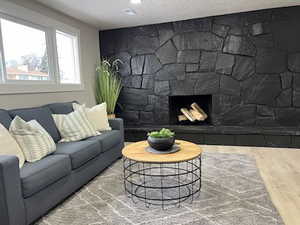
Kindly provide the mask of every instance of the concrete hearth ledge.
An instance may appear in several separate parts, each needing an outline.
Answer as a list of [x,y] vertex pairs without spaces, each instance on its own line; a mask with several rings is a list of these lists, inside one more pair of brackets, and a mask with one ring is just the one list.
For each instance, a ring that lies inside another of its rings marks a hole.
[[149,131],[164,128],[168,128],[174,130],[175,132],[186,133],[194,133],[217,134],[255,134],[276,135],[289,135],[300,136],[300,131],[298,128],[290,127],[272,127],[268,128],[256,127],[252,127],[230,126],[201,126],[193,125],[189,126],[177,125],[144,125],[140,126],[126,126],[125,129],[127,131]]
[[238,126],[194,126],[166,125],[140,126],[139,127],[135,126],[127,126],[125,129],[125,140],[130,142],[145,140],[147,133],[151,130],[155,130],[164,127],[172,129],[176,132],[176,138],[179,139],[191,141],[198,144],[217,145],[244,146],[276,147],[295,148],[300,148],[300,132],[298,129],[290,127],[280,127],[270,128]]

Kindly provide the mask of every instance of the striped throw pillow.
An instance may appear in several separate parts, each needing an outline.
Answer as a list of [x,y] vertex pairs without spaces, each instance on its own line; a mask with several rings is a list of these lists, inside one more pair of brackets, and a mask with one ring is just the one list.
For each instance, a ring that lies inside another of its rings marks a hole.
[[89,121],[97,131],[100,131],[111,130],[111,127],[110,127],[107,115],[107,106],[105,102],[100,104],[99,104],[90,108],[86,107],[86,105],[85,104],[81,105],[74,103],[72,104],[73,106],[74,111],[79,110],[85,110],[87,117]]
[[33,162],[37,161],[50,154],[56,150],[56,146],[51,136],[47,132],[36,120],[32,120],[27,122],[22,119],[17,115],[11,123],[9,130],[11,134],[15,139],[19,145],[23,152],[25,157],[25,160],[29,162]]
[[65,142],[76,141],[84,139],[93,136],[95,136],[101,134],[95,130],[88,120],[86,113],[84,110],[78,110],[67,114],[54,114],[52,115],[56,125],[60,133],[62,138],[59,142]]

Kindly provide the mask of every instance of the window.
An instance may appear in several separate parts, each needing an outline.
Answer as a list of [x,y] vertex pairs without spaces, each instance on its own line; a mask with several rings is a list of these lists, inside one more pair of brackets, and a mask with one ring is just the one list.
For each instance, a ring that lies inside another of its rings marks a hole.
[[10,3],[0,2],[0,93],[37,92],[68,91],[81,90],[82,88],[80,73],[79,46],[79,30],[51,19],[32,11]]
[[56,38],[58,57],[59,69],[60,79],[61,83],[80,83],[80,78],[78,68],[78,60],[76,52],[77,52],[77,44],[76,46],[77,41],[77,37],[63,32],[57,31],[56,34]]
[[[1,25],[3,46],[5,62],[6,72],[5,80],[49,80],[48,60],[47,51],[46,39],[46,35],[45,31],[34,28],[3,19],[1,19]],[[22,34],[21,36],[18,34]]]

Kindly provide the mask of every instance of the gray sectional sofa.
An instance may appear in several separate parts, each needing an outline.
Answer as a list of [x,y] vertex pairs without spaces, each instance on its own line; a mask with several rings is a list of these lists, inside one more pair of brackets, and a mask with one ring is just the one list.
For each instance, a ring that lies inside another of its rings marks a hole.
[[121,156],[121,150],[124,145],[124,131],[122,119],[112,119],[108,121],[113,130],[103,132],[101,136],[92,137],[81,141],[65,143],[57,143],[60,139],[60,135],[50,114],[66,114],[73,111],[72,102],[67,103],[56,103],[34,108],[17,109],[8,111],[0,109],[0,121],[7,129],[15,115],[18,115],[26,121],[36,119],[49,133],[57,144],[57,148],[56,152],[34,163],[25,163],[23,167],[19,170],[17,157],[8,155],[0,156],[0,225],[26,225],[31,224],[63,200],[100,173],[104,169],[109,166]]

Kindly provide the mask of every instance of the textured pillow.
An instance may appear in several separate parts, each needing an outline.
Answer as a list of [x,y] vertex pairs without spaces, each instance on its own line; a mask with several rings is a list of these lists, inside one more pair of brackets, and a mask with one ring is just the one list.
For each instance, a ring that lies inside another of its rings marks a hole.
[[56,146],[51,136],[47,132],[36,120],[32,120],[27,122],[22,119],[17,115],[11,123],[9,130],[12,135],[18,143],[24,154],[26,161],[33,162],[37,161],[50,154],[56,150]]
[[90,123],[88,120],[87,116],[85,111],[81,109],[77,110],[68,114],[54,114],[52,115],[62,138],[59,142],[65,142],[76,141],[84,139],[88,137],[95,136],[99,134]]
[[21,149],[16,141],[11,135],[7,129],[0,123],[0,155],[14,155],[18,157],[19,161],[19,166],[20,168],[23,166],[25,159],[24,155]]
[[87,117],[89,121],[97,131],[111,130],[111,128],[109,125],[107,114],[106,105],[106,103],[103,103],[95,106],[91,108],[89,108],[84,105],[80,105],[76,103],[73,103],[73,107],[75,111],[78,110],[82,109],[86,111]]

